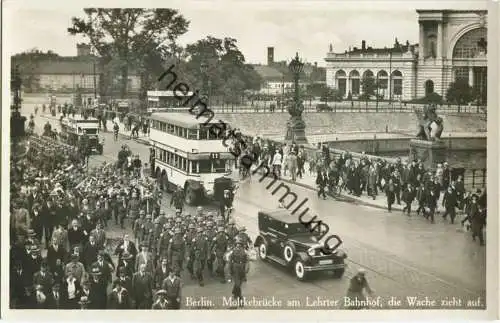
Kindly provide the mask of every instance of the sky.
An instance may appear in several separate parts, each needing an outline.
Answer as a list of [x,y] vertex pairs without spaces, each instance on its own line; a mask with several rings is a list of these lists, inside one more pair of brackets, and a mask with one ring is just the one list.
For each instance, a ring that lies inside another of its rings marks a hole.
[[[317,63],[321,66],[325,65],[324,58],[331,43],[335,52],[343,52],[350,47],[361,47],[361,40],[366,40],[368,46],[377,47],[392,46],[396,37],[402,44],[408,40],[412,43],[418,43],[418,26],[416,9],[430,9],[430,5],[437,9],[435,2],[409,3],[402,5],[397,2],[387,2],[375,1],[368,2],[352,1],[348,3],[335,1],[255,1],[249,2],[236,0],[230,1],[185,1],[169,1],[168,7],[177,9],[190,23],[188,32],[179,38],[178,42],[183,45],[194,42],[209,35],[220,38],[229,37],[237,39],[239,47],[248,63],[265,63],[267,59],[267,47],[275,47],[275,61],[290,60],[297,52],[306,62]],[[7,29],[4,36],[10,53],[16,53],[35,48],[45,51],[49,49],[63,56],[76,56],[76,43],[85,41],[85,39],[69,35],[66,30],[71,25],[71,17],[78,16],[83,17],[83,8],[88,6],[79,1],[70,7],[58,6],[54,0],[45,0],[42,6],[34,2],[18,1],[8,0],[4,5],[4,12]],[[123,1],[111,3],[114,7],[137,6],[137,2]],[[140,3],[153,8],[155,3],[147,0]],[[444,0],[439,8],[453,7]],[[98,5],[105,6],[108,1],[101,1]],[[468,4],[473,6],[482,2],[476,1]],[[166,2],[161,5],[157,2],[156,7],[165,7]]]

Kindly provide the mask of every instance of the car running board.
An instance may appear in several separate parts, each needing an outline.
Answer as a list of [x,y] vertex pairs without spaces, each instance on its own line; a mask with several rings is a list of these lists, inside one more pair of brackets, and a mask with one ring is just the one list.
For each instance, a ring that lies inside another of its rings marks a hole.
[[278,263],[283,266],[287,266],[289,264],[286,261],[276,256],[270,256],[266,257],[270,260],[271,260],[277,263]]

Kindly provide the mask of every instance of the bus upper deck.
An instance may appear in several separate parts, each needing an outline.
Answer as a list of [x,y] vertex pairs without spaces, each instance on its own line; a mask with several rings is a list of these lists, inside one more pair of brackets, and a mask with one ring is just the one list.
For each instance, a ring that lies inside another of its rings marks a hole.
[[147,109],[148,113],[174,111],[185,110],[187,109],[184,103],[195,93],[189,92],[185,95],[179,92],[169,91],[147,91],[148,104]]

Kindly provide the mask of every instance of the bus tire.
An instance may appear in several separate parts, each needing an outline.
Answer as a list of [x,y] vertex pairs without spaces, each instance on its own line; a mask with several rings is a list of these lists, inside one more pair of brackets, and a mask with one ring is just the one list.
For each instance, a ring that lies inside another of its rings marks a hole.
[[185,184],[184,193],[184,198],[187,205],[194,205],[197,199],[196,198],[196,191],[192,189],[192,188],[188,183]]
[[163,170],[161,174],[161,186],[163,190],[163,191],[167,192],[169,191],[169,187],[168,176],[165,170]]

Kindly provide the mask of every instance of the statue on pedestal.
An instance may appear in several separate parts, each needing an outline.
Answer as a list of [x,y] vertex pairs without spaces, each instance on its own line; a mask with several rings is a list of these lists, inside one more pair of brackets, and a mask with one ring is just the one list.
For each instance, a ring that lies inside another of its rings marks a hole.
[[424,106],[423,112],[415,110],[419,119],[418,126],[418,131],[416,137],[421,140],[431,141],[435,141],[440,139],[443,131],[443,121],[441,117],[437,116],[436,109],[438,107],[434,104]]

